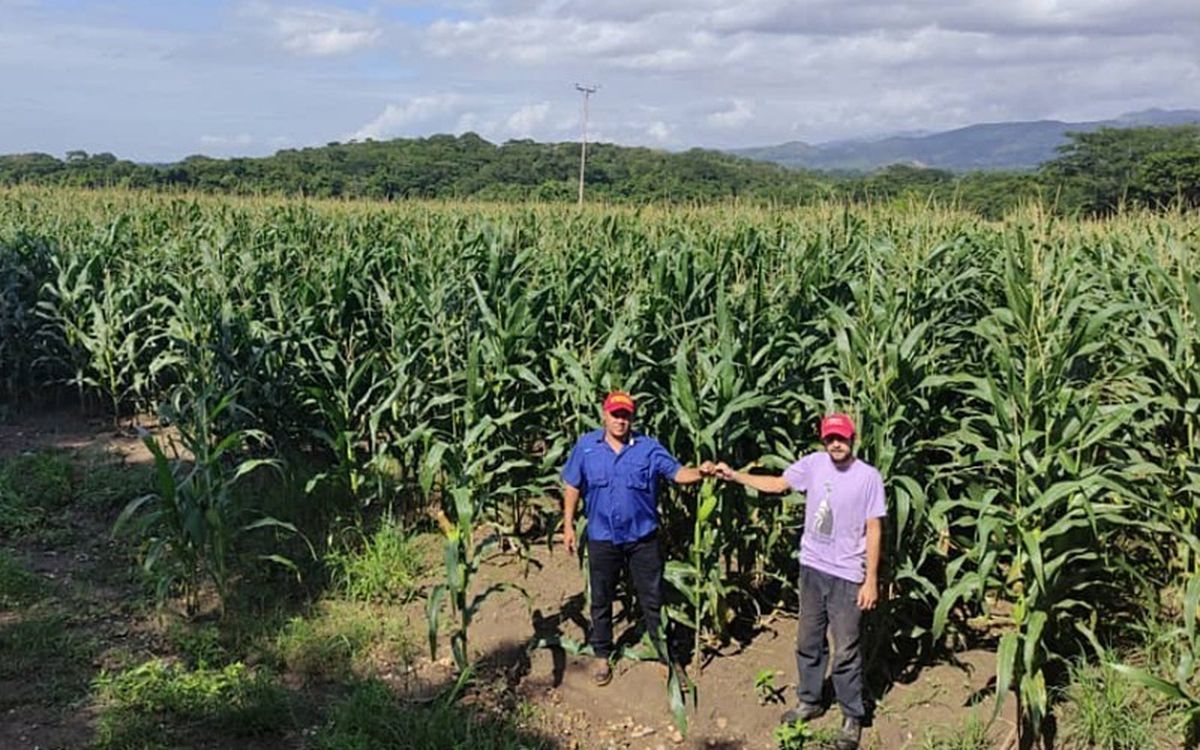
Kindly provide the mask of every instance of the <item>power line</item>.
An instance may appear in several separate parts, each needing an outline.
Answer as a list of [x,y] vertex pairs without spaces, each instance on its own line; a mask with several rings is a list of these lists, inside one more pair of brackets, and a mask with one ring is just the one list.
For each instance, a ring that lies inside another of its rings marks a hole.
[[587,139],[587,130],[590,95],[594,94],[598,89],[599,85],[585,85],[576,83],[575,88],[583,94],[583,106],[581,150],[578,195],[578,205],[582,208],[584,197],[584,188],[586,161]]

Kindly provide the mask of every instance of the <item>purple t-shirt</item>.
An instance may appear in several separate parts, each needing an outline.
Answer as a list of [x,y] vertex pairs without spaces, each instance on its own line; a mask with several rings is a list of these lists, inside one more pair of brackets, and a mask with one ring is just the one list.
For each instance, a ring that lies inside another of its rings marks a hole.
[[805,525],[800,544],[800,563],[833,576],[858,583],[865,579],[866,553],[866,519],[886,516],[882,478],[878,470],[856,457],[846,469],[839,469],[824,451],[805,455],[786,469],[782,476],[794,490],[807,495]]

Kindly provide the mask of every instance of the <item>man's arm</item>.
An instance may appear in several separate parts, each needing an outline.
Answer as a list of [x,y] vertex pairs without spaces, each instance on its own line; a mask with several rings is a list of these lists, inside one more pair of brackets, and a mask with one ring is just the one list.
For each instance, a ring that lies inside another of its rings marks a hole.
[[681,466],[672,479],[673,483],[686,485],[698,482],[705,478],[716,475],[716,464],[710,461],[705,461],[698,467]]
[[866,520],[866,565],[865,578],[858,595],[858,605],[861,610],[869,610],[874,608],[878,601],[878,574],[882,553],[883,521],[882,517],[873,517]]
[[716,469],[717,475],[728,481],[733,481],[761,492],[772,494],[783,494],[791,491],[792,487],[782,476],[762,475],[751,474],[732,470],[728,465],[722,462],[717,465]]
[[564,482],[563,489],[564,506],[563,511],[563,543],[566,550],[569,554],[575,554],[577,546],[575,530],[575,516],[580,495],[579,488]]

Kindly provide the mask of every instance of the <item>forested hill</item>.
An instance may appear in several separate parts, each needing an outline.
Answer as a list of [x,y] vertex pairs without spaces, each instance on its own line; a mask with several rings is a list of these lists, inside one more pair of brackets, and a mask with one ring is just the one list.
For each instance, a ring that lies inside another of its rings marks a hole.
[[[797,170],[700,149],[678,153],[606,144],[588,145],[587,193],[590,200],[621,203],[706,202],[735,199],[761,203],[796,204],[832,197],[854,201],[910,199],[957,206],[995,219],[1026,201],[1039,201],[1065,213],[1107,214],[1123,206],[1200,207],[1200,125],[1158,128],[1105,128],[1092,132],[1071,134],[1056,156],[1034,172],[975,171],[963,174],[907,165],[893,165],[867,175],[838,175]],[[270,157],[218,159],[195,155],[175,164],[150,165],[124,161],[110,154],[91,155],[73,150],[62,160],[46,154],[0,155],[0,186],[25,184],[216,192],[245,195],[277,194],[332,198],[404,199],[409,198],[574,201],[578,185],[579,144],[512,141],[497,146],[473,134],[339,144],[279,152]]]
[[[270,157],[217,159],[197,155],[172,164],[148,165],[123,161],[110,154],[89,155],[79,151],[70,152],[61,160],[46,154],[0,155],[0,184],[37,183],[97,187],[110,185],[143,188],[168,187],[247,194],[276,193],[322,197],[415,198],[476,198],[565,200],[574,197],[578,188],[579,144],[512,141],[497,146],[472,133],[458,136],[436,135],[427,138],[328,144],[322,147],[283,150]],[[680,153],[605,144],[588,144],[587,194],[610,200],[707,200],[734,197],[805,199],[822,192],[824,181],[811,174],[699,148]]]
[[1056,157],[1058,149],[1070,143],[1072,133],[1090,133],[1104,129],[1124,129],[1144,127],[1167,127],[1200,123],[1200,110],[1153,110],[1124,114],[1112,120],[1084,122],[1066,122],[1051,120],[978,124],[943,132],[816,144],[793,142],[764,147],[730,150],[734,155],[805,169],[870,172],[894,164],[904,164],[960,172],[976,170],[1032,170]]

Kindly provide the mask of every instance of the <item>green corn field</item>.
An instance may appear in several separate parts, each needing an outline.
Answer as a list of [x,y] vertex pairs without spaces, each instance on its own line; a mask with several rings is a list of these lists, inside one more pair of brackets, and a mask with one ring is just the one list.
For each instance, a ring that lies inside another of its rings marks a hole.
[[[1130,611],[1149,591],[1174,592],[1177,671],[1162,674],[1123,664],[1120,668],[1200,718],[1198,606],[1200,563],[1200,216],[1144,214],[1093,222],[1058,219],[1032,208],[998,223],[923,207],[618,209],[438,203],[384,205],[27,190],[0,191],[0,400],[70,403],[117,419],[161,411],[177,421],[204,470],[166,481],[173,521],[128,508],[130,526],[155,542],[165,581],[207,575],[225,587],[243,534],[272,534],[284,548],[302,518],[388,513],[422,529],[440,511],[447,537],[446,617],[460,617],[453,654],[466,660],[470,575],[486,536],[510,550],[547,540],[559,525],[558,472],[575,437],[597,423],[599,398],[610,388],[626,388],[639,398],[639,425],[685,462],[714,458],[776,471],[816,445],[815,423],[827,409],[846,410],[861,424],[860,455],[882,470],[888,494],[884,600],[869,629],[869,657],[884,677],[957,648],[982,630],[995,633],[997,697],[1018,703],[1023,746],[1033,746],[1053,709],[1054,689],[1075,659],[1097,659],[1131,627]],[[668,609],[701,650],[729,638],[739,623],[794,604],[795,544],[803,509],[795,500],[752,496],[736,486],[664,491],[661,508],[675,597]],[[265,469],[296,485],[291,518],[277,518],[227,489],[245,475]]]

